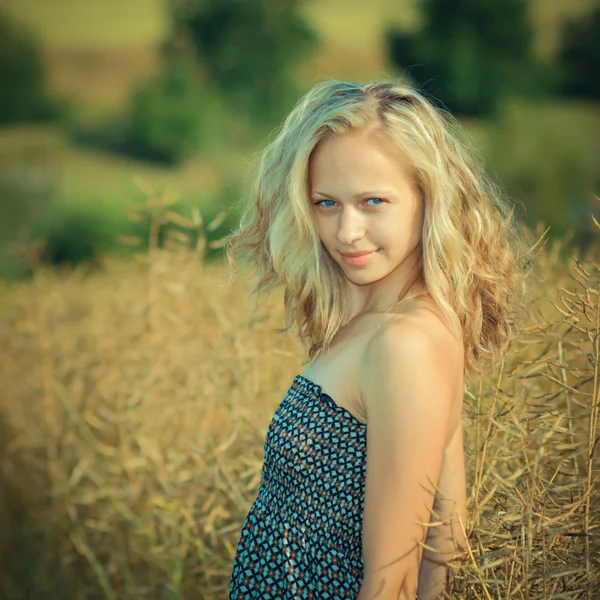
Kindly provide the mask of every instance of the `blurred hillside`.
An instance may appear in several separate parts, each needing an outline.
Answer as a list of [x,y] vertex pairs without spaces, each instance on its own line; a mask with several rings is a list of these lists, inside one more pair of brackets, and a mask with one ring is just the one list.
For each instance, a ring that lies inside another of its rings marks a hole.
[[[51,89],[59,94],[67,94],[98,107],[113,107],[123,101],[134,83],[154,72],[158,65],[157,48],[171,29],[166,0],[107,0],[95,3],[84,3],[73,0],[3,0],[3,7],[30,27],[43,42],[47,59]],[[419,22],[418,2],[414,0],[308,0],[303,7],[304,13],[314,26],[323,42],[316,55],[302,71],[308,81],[316,76],[356,79],[375,79],[390,73],[390,66],[383,43],[384,30],[391,25],[417,26]],[[536,27],[536,50],[543,56],[549,56],[555,51],[560,27],[565,20],[586,14],[597,4],[596,0],[532,0],[529,7]]]
[[[126,218],[127,208],[150,188],[180,196],[184,206],[198,206],[211,218],[230,208],[248,183],[249,165],[258,149],[300,93],[324,78],[341,78],[359,81],[410,77],[422,61],[406,61],[390,44],[391,31],[408,32],[421,47],[447,57],[447,49],[428,47],[425,8],[430,0],[374,0],[370,2],[335,0],[238,2],[234,0],[141,0],[83,3],[72,0],[4,0],[2,8],[18,27],[20,51],[9,45],[1,52],[17,66],[7,68],[7,77],[20,77],[22,99],[43,88],[45,95],[29,118],[1,119],[0,136],[0,222],[0,273],[23,273],[24,265],[14,263],[36,236],[52,239],[62,250],[48,255],[86,257],[120,249],[114,239],[132,232]],[[502,97],[494,114],[462,114],[461,121],[477,153],[519,206],[518,212],[533,228],[540,220],[558,237],[575,228],[575,244],[585,244],[593,239],[588,222],[600,184],[599,105],[597,99],[568,97],[557,93],[561,72],[578,70],[559,64],[564,26],[574,18],[585,24],[600,4],[591,0],[523,0],[532,29],[521,33],[509,10],[499,11],[499,25],[531,38],[531,60],[542,64],[540,81],[549,89],[531,94]],[[435,65],[431,67],[458,71],[469,88],[479,87],[468,54],[464,63]],[[91,245],[72,234],[71,230],[95,231]],[[513,6],[521,0],[489,0],[499,8]],[[178,16],[175,6],[186,6],[193,16]],[[464,11],[473,0],[451,0]],[[586,47],[570,50],[575,62]],[[232,213],[223,226],[231,228],[236,218]],[[5,89],[19,87],[11,79]],[[524,70],[521,79],[534,81]],[[15,96],[13,106],[24,104]]]

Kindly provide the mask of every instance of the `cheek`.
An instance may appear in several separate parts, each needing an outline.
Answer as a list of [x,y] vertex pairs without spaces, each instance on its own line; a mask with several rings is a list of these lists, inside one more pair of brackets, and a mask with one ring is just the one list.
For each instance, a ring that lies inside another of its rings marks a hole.
[[325,245],[329,245],[332,237],[331,227],[327,227],[327,222],[316,219],[316,230],[318,235],[321,240]]

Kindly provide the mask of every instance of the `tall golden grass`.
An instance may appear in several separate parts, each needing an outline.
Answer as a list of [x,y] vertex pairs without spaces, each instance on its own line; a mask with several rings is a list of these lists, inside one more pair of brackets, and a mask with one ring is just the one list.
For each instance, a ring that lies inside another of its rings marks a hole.
[[[150,217],[149,247],[128,264],[107,258],[101,271],[34,269],[33,281],[3,286],[1,297],[0,354],[0,596],[6,598],[225,599],[241,524],[258,490],[265,432],[275,408],[302,367],[303,353],[296,340],[272,332],[283,324],[282,298],[272,298],[249,319],[248,280],[229,285],[225,266],[205,263],[207,232],[216,231],[219,221],[204,225],[200,214],[182,215],[171,198],[151,198],[143,208]],[[600,597],[598,457],[600,290],[595,246],[584,256],[563,257],[568,240],[559,240],[538,254],[545,292],[531,307],[528,327],[498,371],[483,377],[467,377],[463,420],[468,484],[468,557],[454,584],[453,599],[592,599]]]

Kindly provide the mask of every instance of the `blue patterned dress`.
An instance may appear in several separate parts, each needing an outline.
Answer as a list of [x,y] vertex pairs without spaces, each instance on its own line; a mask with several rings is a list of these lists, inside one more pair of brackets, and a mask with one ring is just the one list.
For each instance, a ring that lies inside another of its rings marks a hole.
[[364,574],[362,558],[362,527],[366,466],[366,426],[322,391],[321,387],[299,374],[276,410],[267,432],[264,448],[264,461],[258,493],[243,525],[234,561],[228,600],[260,599],[313,600],[355,599],[358,595]]

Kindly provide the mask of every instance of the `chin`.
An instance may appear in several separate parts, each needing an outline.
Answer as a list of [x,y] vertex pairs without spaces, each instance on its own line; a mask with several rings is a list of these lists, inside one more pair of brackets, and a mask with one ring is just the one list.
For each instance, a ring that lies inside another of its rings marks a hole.
[[352,283],[356,285],[368,285],[376,282],[382,278],[374,276],[372,273],[363,272],[365,273],[360,273],[344,271],[346,278]]

